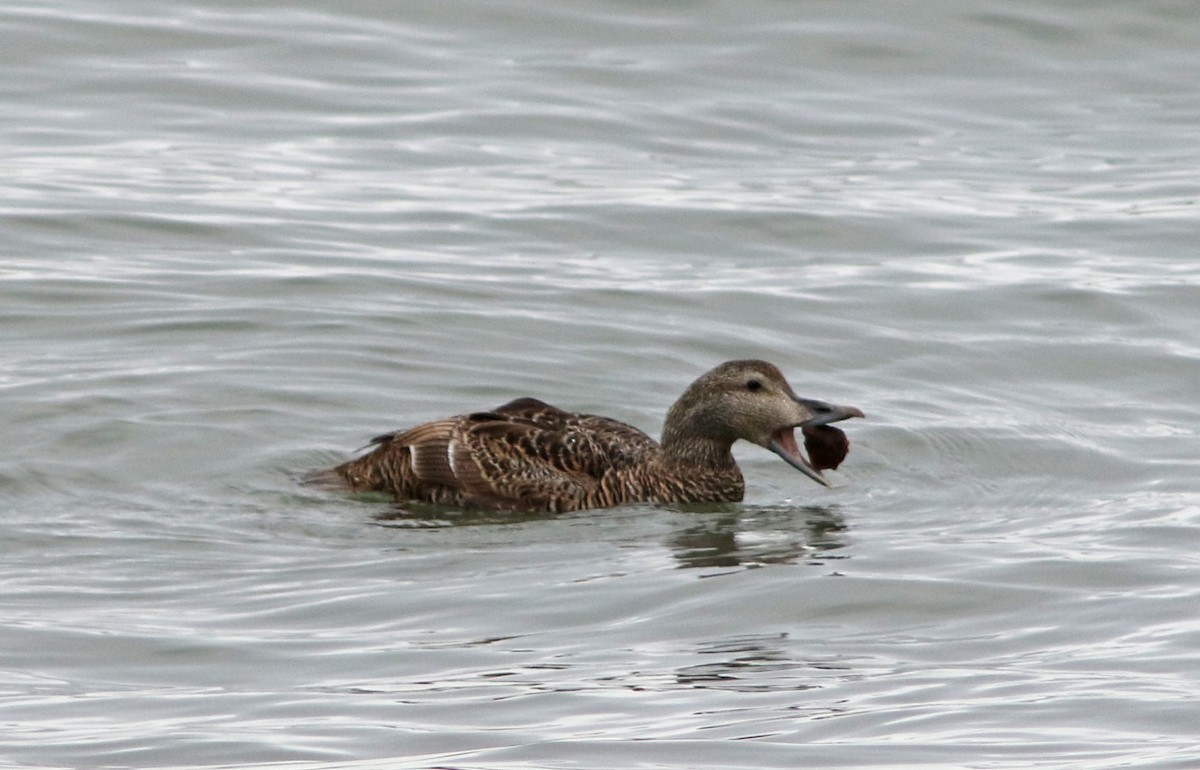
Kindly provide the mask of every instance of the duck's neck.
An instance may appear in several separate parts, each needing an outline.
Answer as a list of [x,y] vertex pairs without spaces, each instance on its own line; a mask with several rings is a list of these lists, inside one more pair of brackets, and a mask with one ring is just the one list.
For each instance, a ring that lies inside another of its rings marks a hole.
[[737,468],[730,450],[736,438],[733,432],[720,428],[727,422],[719,412],[715,413],[712,405],[694,383],[669,409],[664,424],[661,443],[664,461],[669,465],[684,469],[726,471]]
[[686,469],[713,471],[736,471],[737,467],[731,451],[733,440],[707,436],[681,428],[674,428],[669,424],[664,429],[661,445],[664,461],[671,466]]

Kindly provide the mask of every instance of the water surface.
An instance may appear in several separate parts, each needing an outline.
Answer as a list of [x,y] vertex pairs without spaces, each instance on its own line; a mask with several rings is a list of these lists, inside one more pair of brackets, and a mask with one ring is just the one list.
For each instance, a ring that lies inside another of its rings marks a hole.
[[[0,610],[0,763],[19,767],[780,768],[810,767],[1191,768],[1197,765],[1199,494],[1200,269],[1196,260],[1200,18],[1190,2],[1058,4],[1035,0],[982,3],[473,3],[136,3],[15,5],[0,12],[3,68],[0,289]],[[548,518],[412,509],[300,487],[297,474],[340,461],[377,432],[526,395],[627,420],[654,434],[681,388],[713,364],[742,356],[775,361],[801,393],[863,408],[834,490],[821,489],[755,446],[737,449],[749,485],[743,505],[671,509],[640,506]]]

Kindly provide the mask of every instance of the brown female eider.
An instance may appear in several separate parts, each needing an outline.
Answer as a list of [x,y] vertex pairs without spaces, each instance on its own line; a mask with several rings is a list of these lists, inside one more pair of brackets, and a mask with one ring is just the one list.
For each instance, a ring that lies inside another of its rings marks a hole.
[[[460,415],[373,438],[370,453],[309,477],[310,481],[333,484],[355,491],[390,491],[397,500],[496,510],[559,512],[636,503],[737,502],[743,498],[744,479],[729,449],[741,438],[770,450],[813,480],[829,486],[820,469],[837,467],[849,449],[844,433],[828,424],[864,414],[859,409],[797,397],[777,367],[761,360],[724,362],[692,383],[668,411],[660,444],[635,427],[604,417],[567,412],[533,398],[519,398],[493,410]],[[799,426],[805,435],[809,458],[798,448],[793,432]]]

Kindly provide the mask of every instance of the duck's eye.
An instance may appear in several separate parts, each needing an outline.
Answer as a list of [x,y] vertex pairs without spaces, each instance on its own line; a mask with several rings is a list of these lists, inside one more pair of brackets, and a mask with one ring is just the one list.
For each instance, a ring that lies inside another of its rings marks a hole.
[[747,389],[752,392],[756,392],[761,390],[763,386],[762,382],[756,379],[750,379],[746,384]]

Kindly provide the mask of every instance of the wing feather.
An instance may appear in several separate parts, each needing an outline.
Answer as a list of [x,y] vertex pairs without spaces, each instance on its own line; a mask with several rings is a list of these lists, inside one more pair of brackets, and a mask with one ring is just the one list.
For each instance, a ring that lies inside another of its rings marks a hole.
[[412,471],[421,482],[449,487],[457,486],[455,474],[449,459],[448,449],[458,421],[451,419],[422,424],[396,436],[393,440],[408,446]]
[[521,398],[486,412],[477,412],[423,424],[373,439],[374,451],[335,469],[354,489],[390,489],[399,498],[499,509],[561,511],[587,507],[592,498],[617,499],[618,477],[656,452],[658,444],[636,428],[612,419],[566,412],[534,398]]

